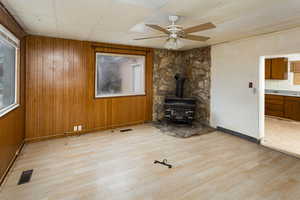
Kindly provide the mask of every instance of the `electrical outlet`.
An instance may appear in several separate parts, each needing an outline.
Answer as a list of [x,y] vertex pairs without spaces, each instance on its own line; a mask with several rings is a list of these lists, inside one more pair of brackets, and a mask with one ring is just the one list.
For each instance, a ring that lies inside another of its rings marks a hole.
[[82,131],[82,125],[79,125],[78,127],[78,131]]
[[75,133],[77,130],[78,132],[78,127],[76,126],[75,125],[73,129]]

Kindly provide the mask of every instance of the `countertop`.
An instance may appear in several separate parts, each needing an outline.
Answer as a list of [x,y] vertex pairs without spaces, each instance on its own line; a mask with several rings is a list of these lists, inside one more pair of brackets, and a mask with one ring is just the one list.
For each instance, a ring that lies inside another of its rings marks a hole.
[[282,90],[272,90],[266,89],[265,92],[265,94],[277,95],[284,96],[299,97],[300,97],[300,91],[296,91]]

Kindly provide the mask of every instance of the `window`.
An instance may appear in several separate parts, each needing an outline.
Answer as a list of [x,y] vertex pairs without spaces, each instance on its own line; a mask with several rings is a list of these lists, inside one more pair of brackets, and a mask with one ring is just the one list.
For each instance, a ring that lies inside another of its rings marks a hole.
[[18,106],[18,62],[19,40],[7,30],[2,26],[0,24],[0,117],[4,115]]
[[135,55],[112,54],[110,53],[96,53],[96,97],[107,97],[120,96],[141,95],[145,95],[145,56]]
[[300,73],[294,73],[294,80],[293,84],[296,85],[300,85]]

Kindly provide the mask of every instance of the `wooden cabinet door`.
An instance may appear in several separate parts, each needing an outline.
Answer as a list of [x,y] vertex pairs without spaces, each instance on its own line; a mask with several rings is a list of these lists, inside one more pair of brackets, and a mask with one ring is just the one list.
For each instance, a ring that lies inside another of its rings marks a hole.
[[266,94],[265,97],[265,114],[270,116],[283,117],[284,117],[284,98],[283,96],[275,95],[270,95]]
[[286,80],[287,78],[287,67],[288,67],[286,58],[273,58],[275,59],[271,59],[271,79],[282,80]]
[[271,79],[271,59],[265,59],[265,79]]
[[284,110],[285,112],[284,116],[289,119],[300,121],[300,98],[294,97],[285,97],[285,106]]

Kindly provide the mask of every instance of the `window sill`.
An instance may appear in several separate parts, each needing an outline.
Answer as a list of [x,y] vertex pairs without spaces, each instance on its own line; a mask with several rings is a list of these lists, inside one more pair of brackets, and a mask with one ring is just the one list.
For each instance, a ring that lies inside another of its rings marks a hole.
[[8,107],[4,109],[0,110],[0,118],[12,111],[20,106],[19,104],[13,104]]
[[121,94],[107,95],[99,95],[94,97],[97,98],[110,98],[119,97],[123,97],[138,96],[144,96],[147,94],[145,93],[135,93],[133,94]]

